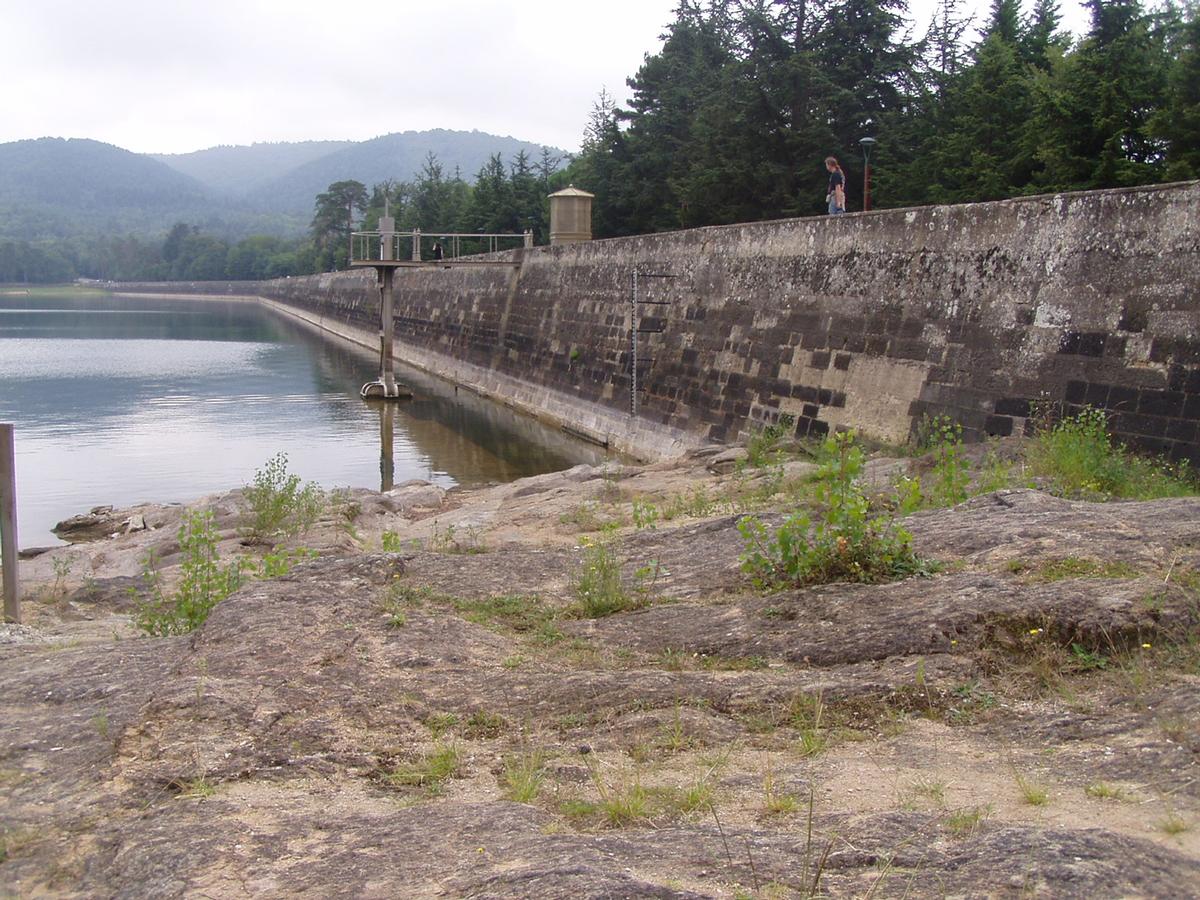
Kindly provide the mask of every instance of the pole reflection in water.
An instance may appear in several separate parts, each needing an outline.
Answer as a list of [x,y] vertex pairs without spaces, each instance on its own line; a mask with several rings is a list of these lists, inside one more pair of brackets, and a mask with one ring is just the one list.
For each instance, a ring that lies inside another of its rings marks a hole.
[[379,409],[381,456],[380,454],[381,493],[393,490],[395,469],[393,445],[394,444],[395,404],[387,402],[376,403]]

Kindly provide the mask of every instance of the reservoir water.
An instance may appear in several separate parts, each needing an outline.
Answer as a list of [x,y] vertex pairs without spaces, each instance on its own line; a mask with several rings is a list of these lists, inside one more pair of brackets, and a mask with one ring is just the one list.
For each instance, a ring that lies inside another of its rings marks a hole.
[[[287,453],[290,471],[326,487],[386,487],[386,480],[424,479],[445,487],[506,481],[602,459],[604,451],[433,378],[398,366],[398,377],[414,389],[414,399],[396,404],[366,403],[357,394],[362,384],[377,377],[377,363],[362,352],[325,341],[255,304],[235,301],[129,298],[73,293],[12,293],[0,288],[0,421],[16,424],[18,532],[21,547],[58,543],[49,530],[57,521],[99,505],[185,501],[250,482],[256,470],[277,452]],[[385,450],[390,442],[394,472],[388,472]]]

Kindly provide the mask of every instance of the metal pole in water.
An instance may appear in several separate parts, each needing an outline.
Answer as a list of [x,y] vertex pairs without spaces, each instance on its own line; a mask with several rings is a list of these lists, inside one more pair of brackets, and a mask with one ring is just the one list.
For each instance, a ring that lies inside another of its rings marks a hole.
[[382,328],[381,379],[385,387],[385,397],[392,397],[396,396],[393,353],[394,333],[393,306],[393,285],[394,269],[385,267],[380,273],[382,280],[382,299],[381,306]]
[[5,621],[20,623],[21,619],[18,589],[18,550],[16,524],[16,498],[14,426],[10,424],[0,424],[0,562],[3,566],[3,600]]

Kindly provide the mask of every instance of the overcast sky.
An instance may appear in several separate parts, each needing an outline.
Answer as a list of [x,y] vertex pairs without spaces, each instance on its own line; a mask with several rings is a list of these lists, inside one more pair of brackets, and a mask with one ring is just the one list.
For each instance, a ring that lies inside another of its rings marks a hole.
[[[0,0],[0,142],[47,136],[92,138],[138,152],[182,153],[223,144],[320,139],[362,140],[397,131],[441,128],[484,131],[576,150],[590,110],[601,87],[625,101],[625,78],[637,71],[645,53],[656,52],[677,0],[453,0],[443,3],[289,0]],[[1075,0],[1062,0],[1066,26],[1081,31],[1086,20]],[[913,16],[922,34],[936,0],[910,0]],[[987,10],[988,0],[967,0],[965,6]]]

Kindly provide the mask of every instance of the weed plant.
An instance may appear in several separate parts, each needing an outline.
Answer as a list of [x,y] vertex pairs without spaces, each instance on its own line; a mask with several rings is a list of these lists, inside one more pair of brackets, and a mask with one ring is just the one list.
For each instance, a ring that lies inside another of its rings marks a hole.
[[311,526],[323,512],[327,504],[326,496],[319,486],[311,482],[302,486],[300,476],[288,472],[286,453],[279,452],[254,474],[253,484],[245,486],[244,495],[250,507],[249,520],[243,529],[248,540],[257,543],[265,543],[278,536],[296,534]]
[[188,633],[202,625],[214,607],[249,580],[262,580],[285,576],[296,563],[315,555],[314,551],[303,548],[268,553],[256,563],[244,557],[238,557],[227,565],[221,565],[217,548],[218,536],[211,511],[185,512],[177,537],[181,552],[180,579],[174,592],[165,592],[156,559],[151,555],[143,559],[142,579],[149,597],[140,599],[137,589],[131,587],[128,593],[139,601],[134,616],[135,626],[149,634],[159,636]]
[[929,420],[927,427],[929,445],[934,454],[934,465],[930,479],[931,487],[929,499],[933,506],[952,506],[967,500],[970,477],[968,461],[963,457],[962,426],[946,416],[938,416]]
[[577,611],[583,618],[600,618],[641,605],[639,601],[629,595],[622,584],[620,562],[616,552],[608,542],[601,540],[584,542],[584,557],[572,580],[572,591],[577,601]]
[[430,795],[436,796],[444,791],[446,783],[452,778],[459,777],[462,773],[462,760],[460,752],[455,744],[439,744],[432,751],[415,761],[398,765],[387,777],[389,782],[397,786],[417,786],[424,787]]
[[[178,534],[181,555],[180,578],[176,591],[169,593],[164,591],[160,574],[153,556],[143,560],[143,579],[150,597],[140,602],[133,618],[137,627],[151,635],[164,636],[190,632],[204,623],[214,606],[238,588],[242,579],[242,562],[236,561],[225,567],[220,566],[217,549],[217,535],[211,511],[188,511],[184,516]],[[131,594],[137,596],[136,589],[130,588]]]
[[751,467],[760,468],[775,464],[779,461],[780,455],[779,445],[795,425],[795,418],[783,413],[777,422],[756,431],[748,439],[746,447],[747,453],[746,464]]
[[773,532],[757,518],[745,517],[737,524],[745,545],[741,566],[759,588],[839,582],[880,583],[929,572],[931,567],[913,554],[910,534],[888,517],[871,517],[868,500],[856,480],[863,470],[864,456],[851,431],[833,436],[825,443],[816,494],[824,515],[815,522],[806,512],[793,513]]
[[[1028,452],[1028,463],[1034,475],[1048,480],[1051,490],[1059,495],[1089,499],[1153,499],[1197,494],[1198,486],[1194,474],[1183,464],[1178,465],[1134,455],[1110,437],[1106,412],[1086,406],[1079,414],[1063,419],[1052,425],[1042,424]],[[1044,423],[1049,415],[1043,409],[1037,417]]]
[[1121,788],[1102,781],[1098,781],[1087,785],[1085,789],[1085,794],[1093,799],[1119,801],[1127,800],[1127,793]]
[[520,803],[532,803],[538,797],[545,774],[545,755],[541,751],[506,757],[503,776],[504,792],[507,799]]
[[1040,784],[1023,776],[1018,774],[1015,779],[1022,800],[1025,804],[1033,806],[1043,806],[1049,803],[1050,797],[1048,791]]

